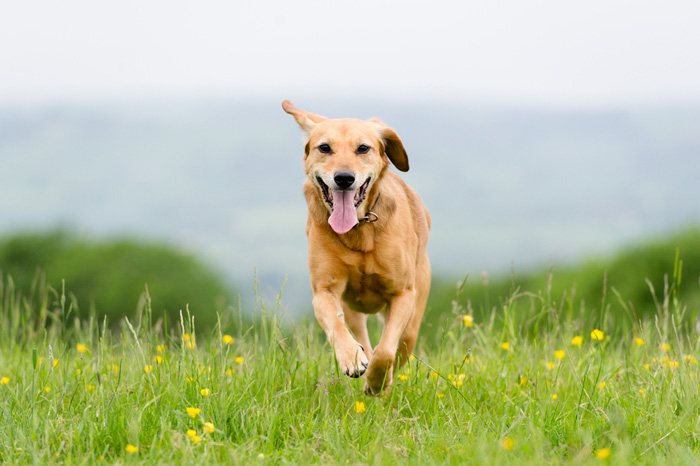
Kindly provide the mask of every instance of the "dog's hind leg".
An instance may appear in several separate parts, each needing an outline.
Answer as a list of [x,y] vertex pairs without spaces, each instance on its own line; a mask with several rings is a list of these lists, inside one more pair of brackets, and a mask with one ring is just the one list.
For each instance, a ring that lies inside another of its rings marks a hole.
[[344,302],[342,305],[346,323],[356,339],[364,348],[364,351],[367,357],[371,359],[372,353],[372,348],[367,329],[367,323],[368,315],[363,313],[358,312],[351,310]]

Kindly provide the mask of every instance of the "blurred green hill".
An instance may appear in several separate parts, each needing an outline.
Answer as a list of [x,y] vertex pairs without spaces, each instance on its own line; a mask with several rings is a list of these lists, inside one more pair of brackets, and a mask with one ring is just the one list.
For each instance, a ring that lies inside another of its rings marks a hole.
[[188,306],[196,318],[196,326],[201,329],[213,328],[217,321],[216,311],[222,312],[232,301],[234,293],[214,270],[195,257],[164,244],[125,239],[98,241],[87,240],[62,230],[47,233],[17,234],[0,240],[0,272],[11,277],[20,291],[27,295],[42,275],[46,282],[60,293],[64,279],[66,294],[72,294],[79,308],[73,311],[85,317],[92,308],[101,319],[105,314],[114,326],[125,316],[134,316],[146,286],[151,297],[154,321],[166,314],[169,322],[179,322],[179,312]]
[[[700,304],[700,227],[690,227],[677,233],[629,246],[608,257],[591,258],[579,264],[568,266],[554,266],[522,273],[514,270],[510,276],[468,276],[465,281],[435,276],[422,332],[429,340],[439,333],[440,323],[445,317],[455,318],[464,313],[471,313],[476,321],[483,321],[495,306],[501,306],[505,300],[514,295],[549,301],[551,308],[559,311],[559,318],[588,318],[592,325],[602,325],[601,318],[610,324],[626,318],[636,321],[640,318],[657,315],[662,318],[665,295],[670,300],[677,299],[687,307],[686,319],[691,322]],[[597,316],[578,316],[577,312],[585,302],[587,310],[596,309]]]

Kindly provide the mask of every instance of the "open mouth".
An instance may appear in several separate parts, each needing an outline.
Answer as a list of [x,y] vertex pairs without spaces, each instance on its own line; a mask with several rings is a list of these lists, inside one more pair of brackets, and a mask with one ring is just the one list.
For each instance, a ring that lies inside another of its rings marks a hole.
[[[333,199],[333,193],[331,189],[326,185],[320,177],[316,177],[317,181],[321,189],[324,200],[326,201],[331,208],[332,212],[334,208]],[[354,207],[356,208],[362,203],[366,196],[366,192],[371,179],[369,176],[366,181],[362,185],[355,193],[354,198]]]

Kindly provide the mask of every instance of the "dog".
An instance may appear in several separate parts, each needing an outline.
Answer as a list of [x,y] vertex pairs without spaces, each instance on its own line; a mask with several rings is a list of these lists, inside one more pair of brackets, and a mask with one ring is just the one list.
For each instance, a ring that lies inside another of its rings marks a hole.
[[[426,249],[431,223],[429,214],[418,194],[388,167],[390,163],[403,173],[409,170],[408,156],[397,133],[377,119],[330,119],[301,110],[285,99],[282,105],[284,111],[293,116],[304,134],[305,144],[304,167],[307,178],[303,188],[308,207],[307,232],[309,244],[309,266],[315,315],[335,353],[339,369],[350,378],[365,375],[364,394],[379,395],[391,391],[394,372],[407,362],[415,347],[431,284],[431,269]],[[373,350],[366,324],[368,316],[377,313],[384,315],[384,326],[380,341]]]

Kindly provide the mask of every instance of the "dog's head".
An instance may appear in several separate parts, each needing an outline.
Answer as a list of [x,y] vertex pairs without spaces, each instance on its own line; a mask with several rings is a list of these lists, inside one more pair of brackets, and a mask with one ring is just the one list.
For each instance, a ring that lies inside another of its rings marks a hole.
[[288,101],[284,101],[282,105],[284,110],[293,116],[305,134],[305,170],[311,181],[316,186],[319,196],[330,213],[329,224],[337,234],[343,234],[351,230],[371,207],[366,206],[368,193],[391,161],[401,171],[408,171],[409,167],[407,155],[401,141],[395,131],[376,119],[366,121],[355,119],[329,119],[300,110]]

